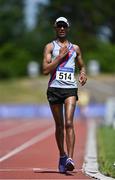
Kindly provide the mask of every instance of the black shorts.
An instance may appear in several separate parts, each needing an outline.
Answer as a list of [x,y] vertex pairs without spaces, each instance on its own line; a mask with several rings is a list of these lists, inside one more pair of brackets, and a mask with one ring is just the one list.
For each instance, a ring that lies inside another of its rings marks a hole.
[[60,88],[48,87],[47,92],[47,98],[50,104],[60,104],[64,103],[65,99],[71,96],[75,96],[76,97],[76,101],[78,100],[78,96],[77,92],[79,90],[76,88]]

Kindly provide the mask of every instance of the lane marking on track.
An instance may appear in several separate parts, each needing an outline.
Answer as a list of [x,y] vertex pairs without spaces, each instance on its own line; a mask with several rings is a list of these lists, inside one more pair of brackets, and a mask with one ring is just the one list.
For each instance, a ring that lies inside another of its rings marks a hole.
[[40,124],[39,122],[37,126],[36,122],[34,125],[33,122],[29,122],[25,124],[23,124],[17,127],[12,128],[8,130],[6,130],[2,132],[0,132],[0,139],[1,139],[15,135],[19,134],[23,132],[28,132],[26,131],[34,129],[40,127],[41,127],[48,124],[50,122],[45,123],[47,122],[45,120],[44,122]]
[[22,171],[26,172],[24,171],[33,171],[33,168],[27,168],[21,167],[23,168],[8,168],[0,169],[0,172],[15,172],[16,171],[17,172]]
[[[28,171],[33,171],[37,173],[38,171],[38,173],[41,172],[59,172],[59,170],[58,169],[48,168],[31,168],[27,167],[29,168],[21,167],[23,168],[6,168],[0,169],[0,172],[16,172],[25,171],[23,172]],[[76,169],[70,173],[75,173],[80,172],[83,170],[81,169]]]
[[0,158],[0,162],[2,162],[8,159],[22,151],[28,148],[34,144],[38,143],[39,141],[43,140],[49,136],[54,133],[54,126],[53,126],[48,129],[44,131],[36,136],[35,136],[29,140],[27,141],[23,144],[19,146],[13,150],[9,152],[9,153],[5,155]]
[[86,151],[85,159],[83,165],[83,172],[87,175],[93,178],[95,178],[99,180],[112,180],[115,178],[108,177],[100,173],[98,168],[97,155],[97,150],[96,146],[97,148],[96,135],[96,120],[92,120],[90,121],[89,119],[88,124],[88,134],[87,138]]
[[[56,179],[55,177],[55,180],[65,180],[65,178],[61,179],[60,178]],[[85,178],[86,179],[80,179],[82,178],[78,179],[79,180],[90,180]],[[28,180],[26,179],[14,179],[17,180]],[[44,180],[52,180],[50,179],[45,179],[41,178]],[[5,180],[13,180],[11,179],[6,179],[5,177]],[[37,180],[35,179],[30,179],[33,180]],[[70,180],[74,180],[72,179],[67,179]],[[0,180],[4,180],[2,179],[0,179]],[[76,178],[76,180],[77,180],[77,179]]]

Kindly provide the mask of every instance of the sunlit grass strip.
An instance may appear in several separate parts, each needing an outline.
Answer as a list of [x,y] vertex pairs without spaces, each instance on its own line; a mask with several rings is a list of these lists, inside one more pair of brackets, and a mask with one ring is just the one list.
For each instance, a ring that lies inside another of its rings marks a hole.
[[97,136],[98,150],[98,157],[99,165],[99,169],[101,172],[102,173],[108,176],[114,177],[115,179],[115,164],[114,166],[115,160],[115,129],[111,128],[113,127],[108,127],[105,126],[101,127],[100,127],[97,132]]
[[47,87],[47,77],[43,76],[43,77],[39,76],[38,78],[29,79],[31,78],[16,79],[10,80],[0,81],[0,104],[7,103],[41,103],[47,103],[46,93]]

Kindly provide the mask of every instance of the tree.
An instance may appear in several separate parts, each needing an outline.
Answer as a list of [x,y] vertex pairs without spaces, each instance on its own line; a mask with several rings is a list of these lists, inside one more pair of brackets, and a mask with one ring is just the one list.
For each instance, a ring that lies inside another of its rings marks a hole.
[[31,55],[26,48],[23,47],[22,43],[22,39],[24,39],[24,35],[25,33],[23,11],[24,1],[22,0],[0,0],[0,78],[18,77],[19,76],[26,75],[26,68],[27,64],[31,57]]
[[[62,0],[50,0],[48,5],[41,5],[38,21],[38,23],[37,30],[41,37],[45,37],[40,42],[42,43],[50,41],[54,38],[53,29],[53,24],[56,18],[60,16],[64,16],[69,19],[70,23],[72,27],[70,30],[69,40],[80,45],[80,46],[83,51],[84,59],[86,59],[86,64],[90,59],[88,58],[98,58],[99,61],[102,66],[101,68],[103,72],[114,72],[115,62],[115,61],[113,61],[113,65],[110,69],[109,66],[109,61],[106,60],[110,57],[113,58],[115,55],[115,45],[114,47],[115,39],[115,21],[114,23],[115,15],[114,11],[115,1],[113,0],[106,1],[102,0],[84,0],[80,1],[80,0],[76,1],[72,0]],[[101,26],[105,26],[109,27],[112,31],[112,35],[110,41],[106,47],[105,43],[100,41],[101,40],[97,38],[98,31]],[[103,56],[106,50],[107,54]],[[112,51],[113,55],[110,55]],[[100,47],[103,46],[103,48]]]
[[23,0],[7,0],[9,1],[5,0],[0,0],[0,46],[9,41],[16,41],[16,39],[18,39],[22,34],[24,30],[23,15]]
[[102,25],[106,25],[110,27],[113,33],[112,40],[114,43],[115,41],[115,21],[114,23],[115,15],[114,11],[115,1],[113,0],[108,1],[100,0],[93,0],[95,1],[89,0],[76,1],[72,0],[62,0],[50,0],[48,5],[42,6],[41,7],[41,12],[39,16],[39,23],[40,27],[41,25],[45,27],[46,22],[54,22],[55,19],[60,16],[64,16],[68,18],[70,21],[72,25],[72,34],[75,36],[78,32],[78,37],[81,35],[82,38],[82,32],[88,35],[86,36],[88,37],[93,35],[94,36],[95,36],[99,27]]

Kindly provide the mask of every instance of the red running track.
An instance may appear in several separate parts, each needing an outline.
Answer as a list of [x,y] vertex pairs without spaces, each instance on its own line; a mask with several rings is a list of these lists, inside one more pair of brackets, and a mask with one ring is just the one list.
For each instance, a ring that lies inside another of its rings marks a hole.
[[85,149],[85,145],[87,133],[87,125],[85,121],[79,120],[75,121],[76,144],[75,145],[74,157],[76,168],[72,173],[64,174],[60,174],[57,169],[58,163],[58,152],[55,140],[54,131],[55,129],[53,120],[37,119],[30,119],[32,120],[24,119],[20,119],[16,120],[1,120],[0,123],[0,180],[7,179],[23,180],[26,179],[64,179],[91,179],[85,175],[81,172],[84,158]]

